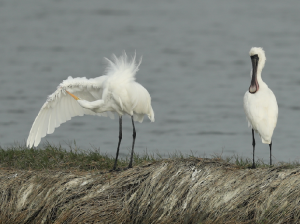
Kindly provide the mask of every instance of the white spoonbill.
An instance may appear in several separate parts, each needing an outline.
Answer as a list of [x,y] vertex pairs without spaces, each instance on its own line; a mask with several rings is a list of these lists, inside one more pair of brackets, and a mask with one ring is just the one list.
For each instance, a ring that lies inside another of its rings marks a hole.
[[252,134],[253,156],[253,163],[252,167],[255,168],[254,154],[255,152],[255,144],[254,131],[258,132],[264,144],[269,144],[270,152],[270,165],[272,165],[272,136],[277,122],[278,114],[278,107],[275,95],[272,91],[262,79],[261,77],[261,73],[266,61],[265,53],[263,49],[256,47],[252,47],[249,53],[252,63],[251,79],[251,83],[249,89],[244,96],[244,109],[248,122],[248,126],[252,128]]
[[49,96],[47,100],[39,112],[31,128],[27,142],[27,147],[37,146],[40,142],[42,137],[53,133],[55,128],[75,116],[82,116],[85,114],[103,116],[109,115],[110,118],[114,118],[114,112],[119,115],[119,138],[115,162],[113,169],[116,169],[120,145],[122,137],[122,117],[125,113],[131,116],[133,129],[133,140],[129,168],[132,167],[133,156],[136,133],[134,121],[142,122],[146,114],[153,123],[154,121],[154,112],[151,105],[151,98],[149,92],[140,84],[135,81],[135,75],[138,70],[141,60],[136,65],[135,56],[129,61],[125,52],[118,58],[113,54],[113,61],[105,58],[108,63],[105,75],[92,79],[88,79],[84,77],[80,78],[75,78],[69,77],[60,84],[55,92]]

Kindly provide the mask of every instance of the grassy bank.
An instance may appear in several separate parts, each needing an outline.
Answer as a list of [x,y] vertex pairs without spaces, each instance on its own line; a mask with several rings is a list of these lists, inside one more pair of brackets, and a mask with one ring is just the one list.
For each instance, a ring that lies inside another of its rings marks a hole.
[[[17,169],[34,170],[78,170],[82,171],[101,170],[106,170],[112,168],[115,160],[114,157],[101,153],[99,149],[83,150],[71,144],[68,149],[63,148],[59,145],[55,146],[47,143],[37,148],[28,148],[23,145],[12,146],[7,148],[0,147],[0,167],[4,167]],[[159,155],[155,156],[146,153],[142,156],[135,154],[134,157],[134,164],[139,165],[148,162],[152,162],[161,159]],[[121,157],[118,161],[118,166],[122,169],[128,166],[129,161],[127,157],[123,158]]]
[[[250,159],[243,159],[238,157],[224,158],[217,156],[210,158],[197,158],[192,155],[183,156],[179,153],[170,156],[166,159],[159,155],[147,155],[141,156],[135,155],[135,168],[110,172],[114,159],[106,155],[101,155],[96,149],[88,152],[73,148],[69,151],[49,144],[37,149],[27,149],[23,147],[14,147],[0,150],[0,223],[300,223],[300,168],[297,163],[289,164],[278,163],[271,167],[261,161],[257,161],[259,167],[255,169],[247,169],[252,165]],[[129,164],[125,157],[119,162],[119,166],[124,168]]]
[[[112,168],[114,163],[114,158],[113,156],[100,153],[99,149],[84,150],[77,147],[76,144],[70,144],[68,149],[62,148],[60,145],[56,146],[47,143],[37,148],[28,148],[24,145],[18,145],[5,148],[0,147],[0,167],[12,168],[14,169],[37,170],[78,170],[82,171],[103,170],[108,170]],[[179,152],[166,155],[158,154],[149,154],[146,152],[141,155],[137,154],[134,155],[134,165],[139,166],[147,163],[156,162],[166,159],[198,158],[192,153],[185,155]],[[232,164],[241,169],[250,168],[252,165],[252,159],[240,157],[237,154],[230,157],[224,157],[220,154],[218,155],[211,155],[207,158],[213,159],[217,159],[224,162]],[[300,166],[299,161],[290,162],[288,163],[280,162],[271,167],[294,168]],[[118,163],[118,167],[122,169],[127,168],[129,161],[129,154],[128,157],[122,158],[119,157]],[[269,164],[260,159],[256,161],[257,168],[270,168]]]

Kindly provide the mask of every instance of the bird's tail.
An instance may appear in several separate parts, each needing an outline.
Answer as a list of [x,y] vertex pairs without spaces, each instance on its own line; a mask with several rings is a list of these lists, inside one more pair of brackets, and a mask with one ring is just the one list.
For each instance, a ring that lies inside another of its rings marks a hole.
[[154,112],[151,106],[151,111],[149,115],[148,116],[152,123],[153,122],[155,121],[154,115]]
[[136,52],[130,61],[125,51],[123,51],[123,54],[119,57],[113,54],[112,57],[112,61],[107,58],[105,58],[108,63],[108,65],[106,69],[106,74],[109,76],[114,77],[120,81],[127,82],[134,81],[136,72],[139,70],[139,67],[142,61],[142,56],[140,59],[137,64],[136,61]]

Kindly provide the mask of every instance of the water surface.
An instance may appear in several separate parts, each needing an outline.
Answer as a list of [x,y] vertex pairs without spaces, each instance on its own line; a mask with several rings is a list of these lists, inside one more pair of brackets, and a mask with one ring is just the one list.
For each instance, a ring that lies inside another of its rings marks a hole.
[[[267,60],[262,75],[263,79],[275,93],[279,106],[279,114],[278,123],[273,136],[273,153],[275,161],[292,161],[299,159],[300,129],[300,75],[300,48],[299,39],[300,5],[297,1],[286,3],[278,0],[257,2],[232,0],[203,2],[197,1],[144,1],[122,0],[115,1],[79,0],[0,0],[0,98],[1,102],[0,115],[0,144],[5,147],[11,145],[16,141],[24,143],[35,118],[48,95],[54,92],[59,83],[69,76],[78,77],[84,76],[90,78],[102,75],[105,68],[103,57],[110,57],[112,53],[120,55],[124,49],[131,56],[136,50],[138,57],[143,55],[143,61],[137,74],[137,81],[147,88],[151,95],[156,120],[153,124],[147,119],[141,124],[136,124],[137,132],[136,151],[142,154],[146,150],[151,153],[173,154],[176,150],[188,154],[192,151],[199,155],[210,155],[223,152],[224,156],[238,155],[252,157],[251,132],[247,125],[243,109],[243,97],[250,84],[250,76],[251,62],[248,53],[251,47],[260,46],[265,49]],[[62,125],[51,135],[46,136],[42,142],[48,141],[53,144],[63,144],[75,140],[78,146],[86,149],[94,146],[109,154],[115,154],[118,138],[118,120],[100,117],[86,116],[74,118]],[[132,135],[131,120],[127,117],[123,119],[123,138],[120,152],[127,155],[131,147]],[[263,145],[257,135],[257,143],[256,157],[269,160],[269,146]]]

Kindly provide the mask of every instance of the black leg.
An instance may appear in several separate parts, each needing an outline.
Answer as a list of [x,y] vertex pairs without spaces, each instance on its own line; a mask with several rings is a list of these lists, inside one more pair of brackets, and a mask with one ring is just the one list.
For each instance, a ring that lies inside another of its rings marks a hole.
[[119,149],[122,138],[122,116],[119,116],[119,139],[118,146],[117,150],[116,157],[114,165],[113,170],[116,170],[117,165],[117,161],[119,153]]
[[253,140],[252,138],[253,142],[252,140],[253,150],[253,163],[252,168],[253,168],[257,167],[255,165],[255,140],[254,135],[254,131],[252,128],[252,136]]
[[270,167],[272,164],[272,155],[271,151],[272,147],[272,141],[269,145],[270,149]]
[[133,119],[133,115],[131,118],[132,118],[133,132],[133,137],[132,150],[131,154],[130,161],[128,168],[132,168],[133,156],[134,151],[134,147],[136,136],[136,132],[134,123]]

